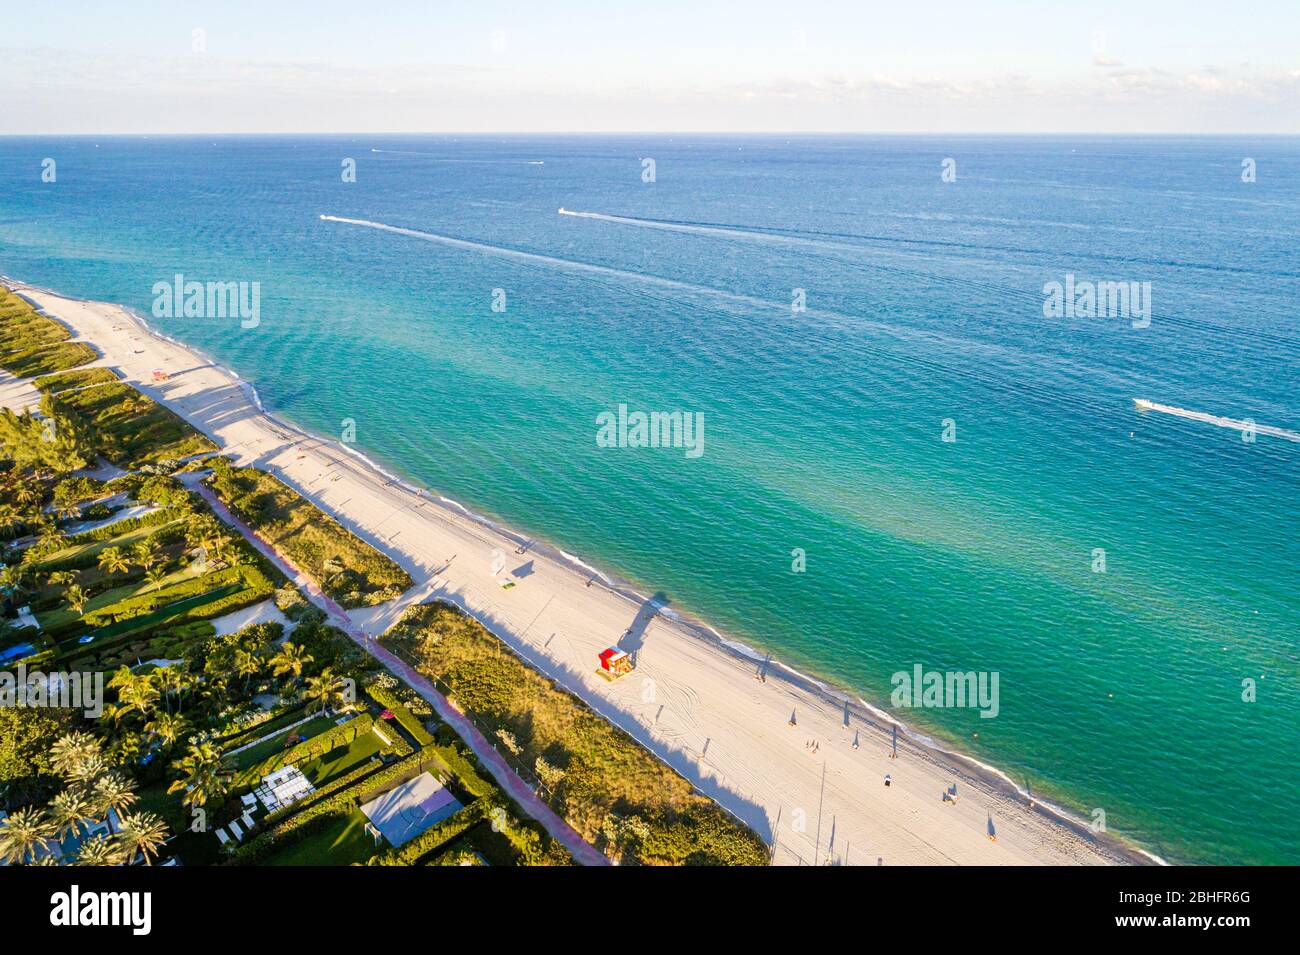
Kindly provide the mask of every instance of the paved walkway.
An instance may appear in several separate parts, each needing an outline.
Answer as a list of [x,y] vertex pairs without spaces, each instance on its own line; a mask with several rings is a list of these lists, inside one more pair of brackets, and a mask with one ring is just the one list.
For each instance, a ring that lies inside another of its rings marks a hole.
[[610,865],[609,859],[593,847],[537,796],[509,766],[488,740],[468,718],[453,706],[428,680],[359,629],[344,610],[274,548],[228,510],[210,489],[192,478],[183,482],[203,497],[218,516],[237,530],[261,553],[304,590],[315,604],[325,611],[331,622],[429,702],[441,718],[461,736],[499,785],[531,816],[568,850],[579,864],[591,866]]

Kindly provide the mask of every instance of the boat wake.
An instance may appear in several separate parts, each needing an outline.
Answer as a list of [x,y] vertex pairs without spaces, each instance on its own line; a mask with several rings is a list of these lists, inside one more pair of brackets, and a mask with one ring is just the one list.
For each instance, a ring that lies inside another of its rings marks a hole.
[[457,248],[534,263],[640,282],[678,290],[702,294],[747,305],[770,309],[776,306],[771,302],[752,297],[659,276],[500,246],[371,221],[321,214],[320,220],[357,226],[425,240]]
[[1288,429],[1258,424],[1249,419],[1233,419],[1157,403],[1136,397],[1133,402],[1139,411],[1153,411],[1181,418],[1248,433],[1266,435],[1293,442],[1300,443],[1300,432]]

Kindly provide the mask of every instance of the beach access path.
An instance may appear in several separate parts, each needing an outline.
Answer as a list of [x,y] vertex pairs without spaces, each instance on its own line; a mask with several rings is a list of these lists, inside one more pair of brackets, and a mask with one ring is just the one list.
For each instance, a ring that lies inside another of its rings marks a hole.
[[[508,765],[495,748],[469,719],[457,709],[424,677],[359,629],[346,611],[334,601],[275,548],[231,512],[208,487],[193,478],[184,482],[203,497],[221,519],[233,527],[305,592],[314,604],[326,613],[328,621],[382,663],[392,673],[411,687],[434,708],[440,719],[449,724],[469,746],[501,788],[551,835],[565,847],[580,865],[610,865],[608,858],[589,844],[538,797],[535,793]],[[409,599],[407,594],[399,601],[406,607],[419,601]]]

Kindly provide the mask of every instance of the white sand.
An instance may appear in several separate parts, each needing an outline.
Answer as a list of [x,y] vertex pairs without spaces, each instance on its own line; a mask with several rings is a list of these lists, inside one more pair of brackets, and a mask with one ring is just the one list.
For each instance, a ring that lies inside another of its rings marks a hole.
[[[846,727],[844,705],[771,666],[765,683],[755,679],[757,664],[729,652],[682,624],[658,616],[646,627],[635,673],[611,685],[594,674],[597,652],[618,641],[640,612],[640,602],[597,583],[587,588],[589,573],[543,551],[515,555],[516,541],[437,501],[435,494],[410,492],[338,445],[305,435],[258,412],[248,392],[232,375],[187,349],[152,335],[117,305],[79,302],[20,285],[19,289],[102,351],[104,363],[146,393],[179,412],[241,463],[271,470],[353,531],[401,562],[418,583],[396,606],[353,615],[370,633],[382,632],[407,604],[433,594],[453,602],[477,617],[537,667],[570,688],[776,845],[777,863],[918,864],[1089,864],[1138,860],[1141,856],[1108,841],[1103,846],[1040,808],[1033,811],[1005,780],[969,761],[937,752],[900,733],[899,758],[890,760],[888,722],[855,706]],[[6,403],[26,393],[5,376],[0,392]],[[508,591],[501,580],[526,564],[532,571]],[[492,576],[493,551],[499,548],[507,559],[500,579]],[[167,370],[172,379],[158,386],[150,380],[153,369]],[[945,805],[941,794],[955,782],[959,801]],[[821,744],[814,755],[805,746],[811,739]],[[787,725],[793,709],[798,726]]]

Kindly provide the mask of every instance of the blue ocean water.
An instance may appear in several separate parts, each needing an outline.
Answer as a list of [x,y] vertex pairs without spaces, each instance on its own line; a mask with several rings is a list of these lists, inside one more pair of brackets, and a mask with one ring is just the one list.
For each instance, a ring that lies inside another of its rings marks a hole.
[[[1288,803],[1300,758],[1300,569],[1299,444],[1135,409],[1133,398],[1299,431],[1300,141],[1294,138],[844,137],[350,137],[0,138],[0,272],[72,295],[121,302],[149,314],[155,282],[187,279],[260,282],[261,321],[157,319],[158,329],[199,346],[255,383],[266,407],[326,435],[355,420],[357,447],[389,468],[624,576],[735,637],[880,703],[898,670],[997,671],[1001,703],[994,720],[969,709],[910,710],[899,714],[1065,804],[1171,859],[1210,862],[1300,862],[1300,832]],[[617,408],[704,413],[706,453],[596,446],[596,417]],[[1151,283],[1150,327],[1117,318],[1045,318],[1043,285],[1066,278]],[[421,231],[427,238],[319,219],[326,214]],[[57,182],[40,181],[44,158],[56,159]],[[345,158],[357,160],[355,183],[340,176]],[[1242,182],[1245,157],[1255,160],[1256,182]],[[955,160],[956,181],[942,181],[943,159]],[[792,573],[793,550],[806,553],[805,572]]]

